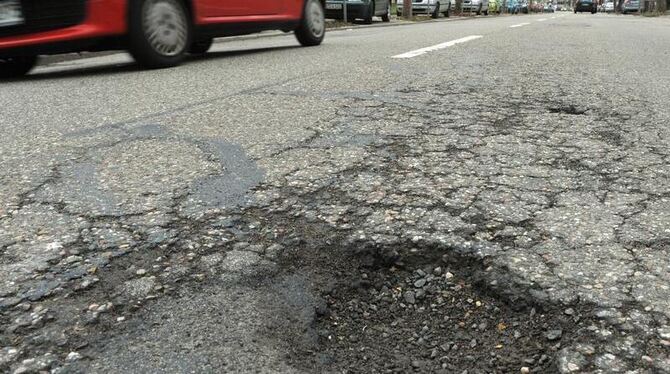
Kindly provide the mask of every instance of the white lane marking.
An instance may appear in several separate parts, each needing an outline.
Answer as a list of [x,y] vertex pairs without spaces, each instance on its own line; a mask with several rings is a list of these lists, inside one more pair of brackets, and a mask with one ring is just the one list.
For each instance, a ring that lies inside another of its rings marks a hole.
[[548,20],[546,18],[542,18],[537,20],[539,21],[537,22],[543,22]]
[[510,26],[510,28],[516,28],[525,26],[531,24],[529,23],[522,23],[518,24]]
[[553,17],[550,18],[552,19],[556,19],[558,17],[555,16]]
[[415,57],[431,52],[443,49],[462,43],[478,39],[484,37],[480,35],[472,35],[463,38],[454,40],[439,44],[415,50],[401,54],[393,56],[392,58],[398,58],[396,59],[407,58],[411,58]]

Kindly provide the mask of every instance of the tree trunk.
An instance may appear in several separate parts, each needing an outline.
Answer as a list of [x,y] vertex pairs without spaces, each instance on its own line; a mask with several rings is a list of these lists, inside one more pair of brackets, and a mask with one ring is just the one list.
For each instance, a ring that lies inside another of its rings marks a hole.
[[406,19],[410,19],[412,16],[412,0],[402,0],[403,2],[403,17]]

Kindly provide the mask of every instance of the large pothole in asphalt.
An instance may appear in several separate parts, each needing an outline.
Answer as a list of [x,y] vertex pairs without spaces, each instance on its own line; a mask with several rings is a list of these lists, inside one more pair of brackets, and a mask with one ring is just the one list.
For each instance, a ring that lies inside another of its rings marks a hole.
[[[472,274],[487,271],[480,264],[458,256],[409,255],[388,263],[388,256],[377,256],[367,251],[357,251],[345,246],[325,249],[312,248],[285,260],[286,266],[294,271],[311,276],[317,292],[326,302],[326,310],[318,310],[315,328],[319,338],[318,348],[300,344],[291,357],[292,364],[305,368],[308,372],[381,373],[427,372],[462,373],[559,372],[558,354],[567,344],[582,350],[577,355],[589,356],[596,350],[587,344],[579,344],[598,323],[587,317],[590,313],[585,308],[529,304],[523,300],[515,300],[495,294]],[[578,358],[569,364],[584,370],[588,361]]]

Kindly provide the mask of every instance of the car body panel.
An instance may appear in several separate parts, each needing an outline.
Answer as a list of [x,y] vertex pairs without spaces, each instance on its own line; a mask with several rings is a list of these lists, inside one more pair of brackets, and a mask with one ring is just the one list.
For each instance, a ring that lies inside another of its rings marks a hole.
[[623,8],[623,12],[625,13],[632,12],[639,12],[641,4],[639,0],[629,0],[624,2]]
[[489,0],[463,0],[462,5],[462,10],[465,12],[489,12]]
[[[450,0],[412,0],[412,14],[432,14],[435,12],[435,8],[439,3],[439,8],[438,13],[445,13],[450,10],[454,8],[455,3]],[[404,8],[403,0],[398,0],[397,7],[398,12],[402,12],[403,6]]]

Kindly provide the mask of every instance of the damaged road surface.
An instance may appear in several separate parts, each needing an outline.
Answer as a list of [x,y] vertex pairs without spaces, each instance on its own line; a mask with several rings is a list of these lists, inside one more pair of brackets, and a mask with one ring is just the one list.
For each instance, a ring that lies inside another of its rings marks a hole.
[[[140,71],[122,54],[45,65],[25,80],[0,85],[0,180],[0,372],[105,373],[129,372],[404,373],[661,373],[670,372],[670,93],[670,67],[662,52],[669,35],[668,20],[570,15],[541,22],[529,15],[525,28],[509,28],[519,21],[508,17],[331,32],[321,48],[297,49],[291,35],[222,42],[207,56],[170,70]],[[593,40],[577,42],[587,32]]]

